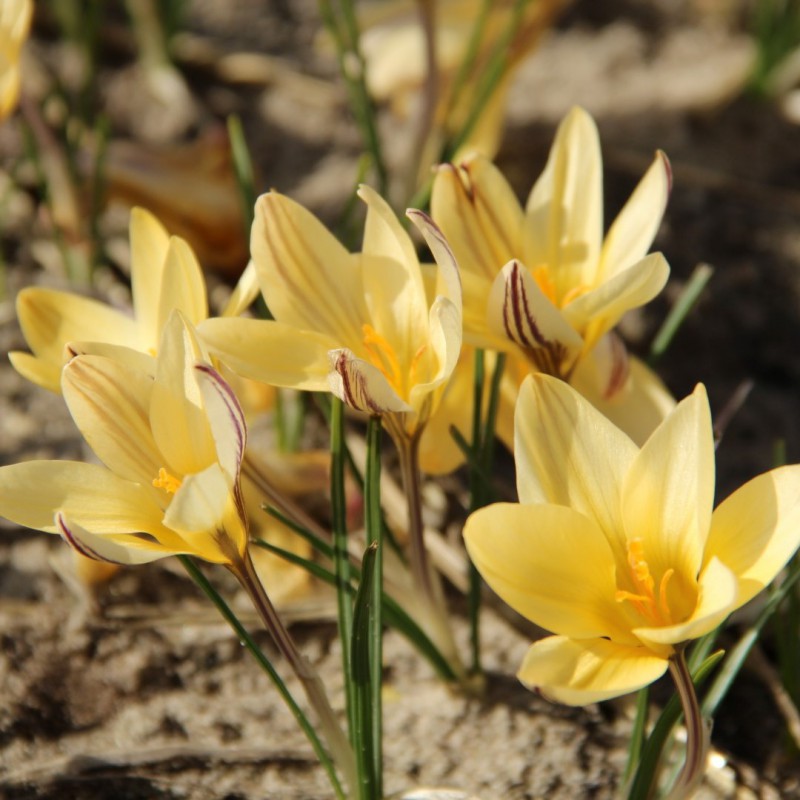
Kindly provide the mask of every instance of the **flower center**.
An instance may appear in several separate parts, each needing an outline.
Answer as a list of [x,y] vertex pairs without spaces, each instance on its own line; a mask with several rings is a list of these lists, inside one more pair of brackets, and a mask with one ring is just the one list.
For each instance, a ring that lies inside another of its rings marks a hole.
[[162,489],[169,494],[175,494],[181,485],[182,481],[169,473],[162,466],[159,470],[158,475],[152,482],[153,487],[156,488]]
[[566,292],[559,302],[555,283],[546,264],[541,264],[531,270],[532,276],[545,296],[558,308],[562,308],[575,299],[587,291],[587,287],[583,283],[573,287]]
[[371,324],[362,324],[363,342],[369,354],[371,363],[383,374],[391,385],[400,396],[407,400],[407,388],[417,382],[417,375],[421,359],[428,345],[424,343],[415,354],[406,374],[402,369],[393,346],[387,339],[376,331]]
[[628,543],[628,563],[630,574],[635,591],[617,590],[615,597],[617,603],[629,602],[637,612],[647,620],[652,626],[665,626],[673,624],[672,616],[667,599],[667,586],[674,573],[674,569],[670,568],[664,573],[659,584],[657,597],[655,591],[655,582],[647,562],[644,557],[643,541],[639,538],[635,538]]

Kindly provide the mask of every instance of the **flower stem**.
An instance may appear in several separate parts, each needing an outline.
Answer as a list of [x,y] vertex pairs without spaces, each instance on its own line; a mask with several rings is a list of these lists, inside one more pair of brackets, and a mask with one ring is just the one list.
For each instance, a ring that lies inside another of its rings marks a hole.
[[179,559],[190,576],[217,608],[239,638],[269,677],[310,742],[314,751],[327,774],[338,800],[346,800],[347,797],[338,778],[334,765],[309,720],[292,695],[270,661],[264,654],[224,600],[189,556],[179,555]]
[[240,563],[230,565],[229,568],[249,596],[266,629],[270,632],[279,650],[301,683],[310,704],[316,712],[325,739],[334,761],[338,765],[351,789],[356,786],[356,772],[353,751],[330,704],[322,683],[309,661],[301,655],[269,598],[257,574],[251,558],[247,553]]
[[381,465],[380,458],[382,425],[380,417],[371,417],[368,424],[367,437],[367,456],[365,490],[365,520],[368,546],[375,545],[374,570],[369,608],[370,668],[370,706],[372,717],[371,721],[374,785],[376,795],[381,798],[383,794],[382,730],[383,726],[382,709],[383,609],[383,522],[381,514],[380,483]]
[[423,597],[430,614],[427,621],[430,627],[428,632],[440,651],[451,664],[456,674],[463,678],[464,671],[453,636],[440,579],[430,563],[424,539],[424,526],[422,516],[422,501],[419,462],[419,434],[411,436],[405,435],[393,435],[398,452],[403,485],[407,500],[409,532],[409,563],[412,577]]
[[686,754],[683,768],[670,794],[671,800],[689,797],[704,774],[709,741],[708,730],[700,707],[692,678],[687,665],[684,651],[681,649],[669,659],[669,670],[677,689],[683,711],[687,731]]

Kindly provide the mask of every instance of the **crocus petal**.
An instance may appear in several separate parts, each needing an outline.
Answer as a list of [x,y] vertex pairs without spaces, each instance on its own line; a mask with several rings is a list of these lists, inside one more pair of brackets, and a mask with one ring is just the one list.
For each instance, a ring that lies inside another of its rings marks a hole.
[[245,525],[239,511],[239,506],[230,490],[227,477],[218,463],[214,463],[203,471],[186,477],[171,502],[164,518],[164,524],[181,535],[190,551],[202,559],[215,563],[231,563],[243,556],[247,545],[247,534]]
[[236,317],[243,313],[255,300],[260,292],[257,275],[254,262],[251,258],[243,272],[222,312],[221,316],[228,317]]
[[431,199],[432,216],[453,249],[461,271],[492,281],[505,263],[518,254],[524,217],[519,202],[509,184],[496,167],[484,156],[472,155],[457,165],[446,164],[439,167],[434,181]]
[[461,465],[465,459],[464,453],[456,443],[451,432],[451,427],[458,429],[468,441],[470,437],[473,413],[473,368],[474,354],[471,350],[467,353],[462,353],[458,363],[444,389],[438,405],[429,418],[423,429],[419,444],[420,467],[424,473],[435,475],[447,474]]
[[672,179],[671,167],[665,153],[658,151],[651,165],[607,233],[601,253],[598,281],[606,281],[643,258],[649,249],[658,230],[668,201]]
[[462,272],[463,301],[462,312],[463,316],[464,340],[475,347],[490,350],[503,351],[509,349],[509,339],[504,329],[497,333],[489,326],[487,318],[487,298],[490,294],[492,287],[492,282],[487,281],[483,276],[476,276],[470,273]]
[[624,646],[605,639],[594,639],[578,641],[558,636],[547,638],[533,644],[528,651],[518,674],[519,679],[530,688],[539,691],[546,697],[565,704],[579,706],[627,694],[650,684],[662,676],[668,668],[668,661],[655,655],[645,648]]
[[[626,369],[621,371],[616,361],[619,357],[615,347],[604,348],[603,343],[615,335],[610,333],[585,357],[580,360],[570,380],[570,384],[610,421],[630,437],[640,447],[675,407],[675,400],[658,376],[639,359],[629,354],[625,355]],[[620,386],[617,375],[623,371],[624,379]]]
[[330,368],[328,379],[330,391],[351,407],[371,415],[378,415],[389,412],[407,412],[415,410],[395,392],[382,372],[370,363],[356,357],[348,348],[332,349],[328,355]]
[[157,543],[142,539],[142,546],[121,544],[110,536],[95,534],[67,518],[63,513],[58,512],[55,517],[55,526],[63,539],[76,551],[87,558],[119,565],[138,565],[155,561],[174,554],[175,551],[165,548]]
[[[148,332],[149,343],[144,347],[156,347],[158,343],[160,298],[166,253],[169,245],[169,237],[166,230],[154,215],[142,208],[136,207],[131,212],[129,231],[131,251],[131,279],[133,304],[139,332]],[[76,339],[107,339],[109,336],[71,336]]]
[[440,228],[436,224],[428,215],[421,211],[414,209],[408,209],[406,215],[422,234],[438,266],[435,294],[446,298],[450,301],[461,311],[462,303],[462,287],[459,267],[454,253]]
[[197,362],[207,360],[194,332],[179,312],[175,310],[166,323],[162,335],[150,409],[150,426],[158,448],[168,462],[165,466],[171,471],[182,475],[200,471],[216,460],[216,452],[194,367]]
[[220,359],[238,374],[276,386],[313,391],[328,391],[329,353],[338,343],[326,335],[314,331],[300,330],[281,322],[246,319],[226,319],[214,318],[201,323],[198,330],[210,352]]
[[674,585],[693,585],[701,565],[711,519],[715,476],[714,446],[710,412],[705,388],[699,384],[692,395],[683,400],[647,441],[632,463],[624,482],[622,500],[624,528],[629,539],[642,539],[645,559],[653,576],[664,575],[670,568],[675,570]]
[[7,354],[11,363],[14,368],[22,377],[43,388],[56,393],[60,392],[60,379],[62,364],[43,359],[22,351],[12,351]]
[[490,330],[497,336],[504,336],[525,349],[549,348],[576,349],[581,347],[582,339],[565,318],[541,290],[528,271],[519,261],[512,260],[502,268],[492,286],[488,302],[487,319]]
[[598,132],[592,117],[581,108],[574,108],[560,124],[544,171],[531,191],[526,207],[527,235],[524,252],[514,254],[523,257],[530,267],[546,263],[556,286],[556,297],[561,298],[575,286],[595,286],[597,265],[602,241],[602,164]]
[[146,484],[154,479],[163,465],[159,451],[150,429],[149,412],[153,383],[152,376],[128,369],[124,365],[101,356],[84,355],[74,358],[64,369],[62,379],[62,391],[73,419],[87,442],[100,460],[116,474],[125,479]]
[[736,575],[716,558],[712,558],[700,575],[698,581],[696,607],[690,616],[682,623],[658,627],[646,627],[634,629],[633,632],[647,645],[676,645],[702,636],[717,628],[732,611],[741,605],[737,595],[738,588]]
[[420,407],[425,397],[448,380],[457,364],[461,348],[462,338],[461,311],[447,298],[440,296],[434,302],[430,310],[429,329],[429,338],[431,350],[435,357],[436,368],[430,380],[413,384],[410,393],[411,404],[416,408]]
[[226,475],[218,464],[214,463],[201,472],[186,476],[172,499],[164,517],[164,524],[185,536],[189,534],[213,532],[223,527],[223,520],[231,489]]
[[387,202],[373,189],[367,185],[361,184],[356,194],[367,204],[367,217],[365,223],[362,251],[365,255],[374,255],[398,262],[407,270],[406,280],[417,294],[422,290],[422,279],[419,271],[416,251],[411,240]]
[[165,261],[160,292],[157,319],[157,327],[152,333],[155,340],[152,346],[157,346],[160,333],[174,309],[178,309],[191,324],[196,325],[208,317],[208,305],[205,281],[201,268],[192,249],[186,241],[174,235],[170,240],[165,256]]
[[362,340],[361,323],[368,318],[364,301],[360,259],[351,255],[311,213],[293,200],[274,192],[268,192],[257,200],[251,239],[251,251],[266,302],[276,319],[300,329],[315,330],[330,336],[338,342],[353,342]]
[[565,317],[576,330],[586,330],[587,347],[591,347],[602,335],[612,328],[627,311],[645,304],[655,297],[665,285],[669,275],[669,266],[661,253],[653,253],[613,277],[595,289],[581,295],[564,307],[563,312]]
[[18,101],[20,86],[20,66],[19,62],[20,52],[23,42],[28,33],[33,13],[33,0],[8,0],[0,5],[0,34],[2,38],[3,62],[0,72],[0,119],[5,118],[15,107]]
[[64,362],[64,343],[74,340],[104,341],[136,348],[138,340],[136,324],[133,319],[93,299],[56,290],[33,287],[22,290],[17,296],[16,307],[19,322],[24,336],[35,356],[47,362],[59,371]]
[[622,482],[638,452],[633,442],[574,390],[562,381],[542,374],[534,374],[525,381],[520,389],[515,418],[515,456],[517,467],[517,487],[521,503],[553,503],[568,506],[596,521],[605,533],[618,559],[625,563],[627,544],[623,533],[620,504]]
[[776,469],[754,478],[729,496],[713,513],[710,532],[706,547],[706,559],[718,558],[737,575],[739,589],[737,605],[743,605],[773,580],[800,545],[800,466],[793,465]]
[[127,533],[146,532],[158,537],[163,530],[161,509],[154,500],[154,493],[151,487],[124,480],[102,466],[77,462],[43,461],[33,461],[0,467],[0,506],[3,516],[19,525],[51,533],[59,533],[54,524],[54,516],[59,510],[71,521],[89,530],[107,533]]
[[156,362],[155,357],[139,350],[123,345],[118,345],[100,341],[69,341],[65,346],[65,362],[77,356],[87,355],[100,356],[115,361],[129,369],[154,378]]
[[625,631],[618,626],[622,619],[614,599],[616,590],[614,557],[606,537],[594,521],[569,508],[553,505],[495,504],[471,514],[464,527],[464,538],[470,558],[491,588],[507,603],[521,614],[543,628],[572,637],[625,636]]
[[216,370],[209,365],[202,363],[195,366],[212,434],[216,447],[218,461],[229,482],[229,487],[234,487],[238,480],[246,442],[246,425],[243,411],[231,387]]

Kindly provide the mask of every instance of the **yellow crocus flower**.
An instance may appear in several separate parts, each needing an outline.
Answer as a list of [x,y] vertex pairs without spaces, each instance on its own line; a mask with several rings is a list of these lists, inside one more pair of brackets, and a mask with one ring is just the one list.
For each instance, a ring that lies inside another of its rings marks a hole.
[[211,352],[239,374],[279,386],[311,391],[330,391],[356,410],[383,417],[389,431],[398,436],[416,436],[434,411],[457,360],[461,344],[461,288],[457,267],[438,230],[422,212],[410,211],[409,216],[425,236],[438,262],[435,300],[428,302],[422,270],[412,242],[387,204],[375,191],[364,185],[358,191],[368,208],[362,252],[350,254],[312,214],[290,199],[275,192],[264,194],[257,202],[251,242],[252,255],[258,279],[274,320],[210,319],[199,328]]
[[[100,353],[125,360],[133,366],[143,367],[143,356],[151,357],[156,354],[163,327],[173,310],[179,310],[189,322],[195,325],[209,316],[205,282],[201,267],[186,240],[170,235],[152,214],[140,207],[131,211],[130,231],[133,316],[96,300],[69,292],[39,287],[27,287],[18,294],[16,305],[20,326],[32,353],[10,352],[9,357],[16,370],[29,380],[54,392],[60,391],[61,368],[77,352]],[[234,296],[228,313],[236,313],[251,302],[257,289],[252,268],[247,270]]]
[[238,566],[244,562],[247,542],[247,528],[239,478],[246,437],[244,417],[234,394],[222,377],[210,366],[191,326],[178,311],[165,322],[154,373],[102,355],[77,355],[63,368],[62,391],[73,419],[102,465],[62,461],[36,461],[0,467],[0,514],[19,525],[59,534],[83,556],[119,564],[141,564],[174,554],[189,554],[212,562]]
[[800,545],[800,464],[779,468],[752,479],[712,511],[715,479],[713,433],[707,396],[702,384],[676,407],[640,449],[581,396],[562,381],[537,373],[524,382],[517,405],[515,450],[519,504],[494,504],[471,515],[463,532],[471,559],[492,588],[517,611],[554,635],[532,644],[518,674],[523,683],[560,702],[577,706],[629,693],[659,678],[685,643],[711,631],[771,582]]
[[22,46],[28,34],[33,12],[33,0],[4,0],[0,5],[0,120],[9,115],[15,108],[19,97],[20,87],[20,59]]
[[509,352],[510,364],[504,392],[511,397],[510,408],[522,378],[533,369],[569,380],[620,420],[631,420],[632,432],[652,430],[650,419],[661,420],[661,409],[669,410],[674,404],[654,374],[638,360],[630,357],[609,333],[625,312],[649,301],[663,288],[670,270],[661,253],[647,254],[665,211],[671,178],[668,160],[659,153],[604,238],[602,212],[602,165],[597,128],[588,113],[575,107],[561,123],[544,172],[533,187],[524,210],[503,175],[485,158],[477,154],[439,168],[433,187],[432,214],[456,256],[463,279],[465,341],[481,347]]

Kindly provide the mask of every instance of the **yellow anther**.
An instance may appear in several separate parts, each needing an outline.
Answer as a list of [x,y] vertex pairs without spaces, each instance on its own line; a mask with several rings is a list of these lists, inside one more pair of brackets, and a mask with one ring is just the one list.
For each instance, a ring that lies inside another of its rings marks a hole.
[[546,264],[541,264],[532,270],[532,276],[546,297],[557,307],[562,308],[586,292],[588,287],[582,284],[573,287],[566,291],[563,297],[559,301],[557,287]]
[[668,602],[667,591],[668,584],[674,573],[674,569],[668,569],[662,577],[659,586],[659,595],[657,600],[654,591],[656,585],[644,556],[643,542],[639,537],[628,541],[628,563],[632,580],[636,591],[618,590],[615,595],[616,602],[630,602],[637,612],[647,619],[650,624],[660,626],[673,624]]
[[532,269],[532,276],[546,297],[555,305],[557,305],[556,288],[555,284],[550,275],[547,266],[543,264]]
[[370,324],[362,324],[363,342],[369,352],[373,365],[379,369],[396,390],[402,393],[402,373],[398,359],[390,342],[376,331]]
[[168,473],[164,467],[159,469],[158,475],[152,482],[153,487],[162,489],[169,494],[175,494],[181,485],[181,480]]

